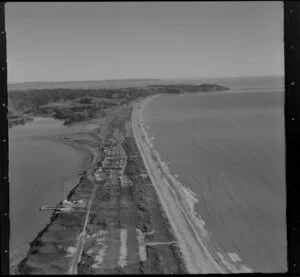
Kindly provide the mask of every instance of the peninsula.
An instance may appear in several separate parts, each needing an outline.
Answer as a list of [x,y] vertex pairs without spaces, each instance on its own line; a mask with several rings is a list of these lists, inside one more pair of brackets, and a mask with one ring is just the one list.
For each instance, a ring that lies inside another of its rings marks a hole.
[[79,183],[69,194],[67,198],[55,207],[49,223],[30,244],[30,249],[24,258],[11,268],[11,274],[167,274],[190,273],[221,273],[228,272],[211,257],[202,241],[196,226],[182,187],[178,186],[170,181],[151,149],[147,135],[143,127],[141,113],[144,106],[155,97],[163,93],[208,92],[228,89],[217,85],[148,85],[150,86],[112,89],[64,89],[19,91],[9,92],[10,106],[20,113],[32,117],[39,115],[63,119],[66,125],[77,124],[77,131],[64,136],[58,136],[49,138],[65,143],[90,154],[90,163]]

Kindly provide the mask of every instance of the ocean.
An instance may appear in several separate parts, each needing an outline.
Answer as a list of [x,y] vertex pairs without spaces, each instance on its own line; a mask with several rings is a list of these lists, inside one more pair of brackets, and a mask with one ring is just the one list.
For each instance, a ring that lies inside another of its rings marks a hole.
[[18,261],[26,252],[29,248],[29,244],[45,226],[49,223],[52,211],[39,211],[39,208],[44,205],[54,206],[66,198],[69,192],[79,181],[80,175],[86,155],[66,145],[48,140],[32,139],[36,137],[56,135],[61,134],[66,131],[68,127],[64,126],[61,121],[56,120],[49,118],[35,118],[34,122],[29,122],[24,125],[15,126],[9,129],[9,166],[10,200],[10,260],[11,264]]
[[195,195],[197,202],[195,209],[208,235],[208,247],[211,253],[228,268],[248,268],[255,272],[285,272],[287,268],[285,161],[284,108],[284,85],[283,78],[250,78],[213,80],[218,84],[232,88],[228,91],[201,93],[187,93],[180,95],[162,95],[151,101],[145,108],[142,115],[147,132],[162,161],[166,163],[172,175],[184,186],[191,190]]

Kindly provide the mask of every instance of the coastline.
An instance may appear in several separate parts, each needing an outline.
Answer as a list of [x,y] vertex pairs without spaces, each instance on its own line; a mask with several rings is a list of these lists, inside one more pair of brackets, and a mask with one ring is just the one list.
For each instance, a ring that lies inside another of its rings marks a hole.
[[155,97],[150,97],[135,105],[132,114],[132,120],[133,132],[140,152],[142,156],[149,175],[154,185],[165,212],[172,226],[174,234],[177,239],[189,273],[225,273],[229,271],[215,259],[209,252],[206,246],[206,234],[193,210],[194,204],[190,204],[195,198],[192,192],[182,185],[168,172],[168,168],[160,161],[158,153],[154,150],[150,140],[143,126],[143,122],[141,115],[143,108]]
[[[167,94],[148,96],[119,106],[131,105],[134,109],[128,118],[121,109],[115,113],[114,108],[110,109],[101,117],[93,119],[97,128],[87,130],[90,121],[77,123],[65,133],[46,137],[35,137],[42,140],[63,144],[73,149],[69,151],[84,153],[82,168],[75,171],[78,180],[69,183],[59,182],[65,189],[63,198],[71,201],[93,201],[90,214],[81,212],[76,218],[76,213],[47,212],[47,223],[42,225],[27,245],[30,249],[19,267],[19,274],[67,274],[69,259],[78,269],[78,274],[112,274],[171,273],[182,273],[184,267],[191,273],[213,273],[217,272],[228,273],[250,273],[254,271],[243,264],[245,260],[255,268],[252,257],[263,265],[267,263],[263,250],[258,254],[256,244],[251,244],[247,238],[247,230],[241,232],[231,217],[235,214],[229,213],[229,219],[213,216],[224,209],[217,209],[219,202],[224,199],[221,194],[217,200],[205,194],[210,187],[201,184],[207,173],[205,168],[199,171],[199,179],[196,171],[188,171],[185,162],[194,164],[197,171],[202,163],[207,164],[205,153],[195,153],[199,159],[199,164],[194,159],[192,146],[188,149],[181,147],[185,137],[190,144],[189,132],[181,132],[182,137],[170,135],[167,126],[153,129],[159,133],[151,133],[143,117],[149,114],[142,111],[149,103],[152,108],[152,99]],[[81,252],[77,251],[79,230],[84,231],[79,220],[87,221],[85,237],[83,236]],[[155,135],[159,138],[171,137],[168,150],[161,147],[161,140],[153,141]],[[153,106],[157,104],[164,109],[176,110],[177,106],[164,105],[164,98],[160,99]],[[172,246],[181,258],[168,263]],[[107,121],[107,136],[98,135],[103,130],[99,120]],[[206,133],[205,128],[200,129],[207,124],[199,120],[200,137]],[[281,262],[284,259],[278,259],[277,252],[269,250],[271,256]],[[96,196],[90,198],[92,186],[97,187]],[[173,98],[184,100],[185,94],[178,94]],[[158,120],[163,119],[167,125],[164,114],[159,113]],[[217,163],[215,159],[211,163],[211,168],[217,168]],[[153,144],[162,150],[161,155],[155,149]],[[177,155],[170,155],[170,166],[168,156],[170,150]],[[222,153],[216,153],[215,158],[222,158]],[[227,236],[232,241],[232,245],[226,243]],[[178,132],[178,120],[173,130]],[[75,250],[79,259],[72,258]],[[56,175],[55,170],[51,170],[51,177]],[[162,207],[154,211],[153,207],[158,205]],[[212,190],[218,187],[212,182]],[[55,204],[61,199],[48,202]],[[197,130],[194,125],[190,124],[191,129]],[[174,149],[172,141],[179,147]],[[177,161],[182,165],[179,171]],[[66,165],[73,160],[65,160]],[[238,193],[238,188],[231,191]],[[215,151],[208,149],[209,154]],[[249,247],[242,248],[244,244]],[[116,264],[119,252],[119,260]],[[169,230],[170,234],[164,231]]]
[[[193,274],[198,273],[225,273],[252,272],[245,268],[240,268],[240,270],[228,263],[222,258],[213,256],[209,251],[207,245],[210,235],[204,227],[204,222],[194,209],[197,202],[197,196],[190,190],[186,187],[180,184],[171,174],[166,164],[161,160],[158,152],[154,150],[150,139],[143,125],[142,113],[145,106],[160,95],[154,95],[133,103],[129,120],[124,122],[127,135],[131,136],[136,144],[137,152],[141,157],[141,162],[144,162],[145,169],[153,185],[152,186],[157,199],[153,199],[156,204],[160,206],[162,211],[167,217],[165,220],[169,222],[171,232],[178,246],[179,258],[188,272]],[[103,153],[97,147],[97,140],[102,137],[99,132],[100,129],[94,128],[87,130],[90,123],[86,122],[76,126],[75,131],[52,136],[38,137],[33,138],[58,142],[73,148],[74,150],[86,154],[81,169],[83,172],[79,180],[74,184],[65,197],[68,201],[79,197],[78,191],[88,179],[90,183],[96,188],[93,171],[97,168],[96,164]],[[36,245],[36,241],[44,240],[44,235],[50,229],[57,224],[57,213],[53,212],[51,216],[50,221],[38,234],[30,244],[30,251]],[[73,260],[72,265],[76,265],[81,258],[87,255],[85,251],[81,250],[78,257],[78,261]],[[78,248],[80,244],[84,243],[84,237],[81,243],[75,241],[71,248]],[[122,175],[124,174],[124,169],[128,166],[126,157],[123,168]],[[105,136],[112,137],[116,136],[107,131]],[[79,272],[86,272],[86,269],[79,268]],[[128,156],[127,150],[122,155]],[[87,223],[88,216],[83,215],[86,219]],[[103,190],[98,189],[103,195]],[[84,199],[89,199],[87,194]],[[129,122],[131,126],[125,124]],[[93,131],[97,129],[97,134]],[[94,213],[94,208],[90,211]],[[77,272],[77,267],[73,269]],[[33,255],[29,252],[27,255]],[[29,259],[26,256],[25,261]],[[122,147],[126,146],[121,143]],[[131,176],[126,173],[127,177]],[[121,116],[122,120],[126,120]],[[84,133],[83,137],[80,136]]]
[[83,171],[87,171],[88,168],[90,168],[93,158],[93,156],[96,154],[93,154],[92,150],[82,147],[80,145],[73,142],[69,140],[59,136],[49,136],[45,137],[41,137],[35,138],[34,139],[50,141],[57,143],[59,143],[66,146],[74,151],[79,153],[84,154],[84,158],[82,160],[80,168],[80,171],[85,172]]
[[[235,253],[211,249],[209,246],[209,241],[212,234],[209,230],[205,229],[205,223],[199,213],[197,205],[198,201],[198,195],[191,191],[188,187],[184,186],[171,174],[166,162],[163,162],[159,154],[154,148],[151,140],[143,124],[143,120],[142,116],[143,110],[156,96],[143,100],[135,105],[132,115],[132,121],[135,138],[137,142],[139,150],[142,156],[148,172],[155,187],[158,195],[171,224],[175,235],[178,241],[188,269],[191,273],[251,273],[253,270],[240,261],[242,260]],[[200,262],[197,257],[202,257]],[[175,217],[179,215],[181,218]]]
[[[75,152],[79,153],[84,155],[81,160],[78,170],[80,173],[75,174],[71,177],[66,180],[60,185],[64,186],[64,198],[55,204],[60,204],[64,199],[69,200],[71,196],[82,181],[87,171],[92,169],[94,164],[98,157],[96,152],[92,148],[88,147],[83,143],[81,144],[72,142],[68,139],[64,138],[65,133],[57,135],[51,135],[40,137],[34,137],[31,139],[50,141],[63,145]],[[27,252],[30,250],[30,245],[43,234],[43,232],[54,222],[56,215],[55,209],[49,216],[47,224],[43,228],[43,229],[32,235],[30,239],[29,239],[17,248],[23,248],[26,250],[14,250],[16,251],[13,255],[15,256],[14,260],[10,261],[10,274],[16,274],[15,272],[17,269],[18,263],[27,256]],[[50,119],[46,117],[42,118]],[[24,246],[28,244],[29,246]]]

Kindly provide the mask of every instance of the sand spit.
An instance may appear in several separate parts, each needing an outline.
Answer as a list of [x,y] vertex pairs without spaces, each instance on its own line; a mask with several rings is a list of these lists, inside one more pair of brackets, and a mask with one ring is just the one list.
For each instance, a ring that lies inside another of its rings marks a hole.
[[172,227],[179,246],[185,261],[186,267],[189,273],[225,273],[252,272],[252,270],[245,266],[237,266],[235,262],[241,261],[234,256],[231,263],[224,262],[224,258],[219,255],[215,256],[210,253],[207,246],[208,241],[211,235],[204,227],[205,222],[199,217],[194,210],[194,206],[198,201],[196,195],[190,190],[182,185],[171,175],[167,166],[160,158],[159,154],[153,148],[151,141],[148,136],[143,125],[143,120],[141,116],[144,107],[153,99],[158,96],[152,96],[135,105],[132,115],[132,122],[135,138],[149,175],[154,185],[163,207]]

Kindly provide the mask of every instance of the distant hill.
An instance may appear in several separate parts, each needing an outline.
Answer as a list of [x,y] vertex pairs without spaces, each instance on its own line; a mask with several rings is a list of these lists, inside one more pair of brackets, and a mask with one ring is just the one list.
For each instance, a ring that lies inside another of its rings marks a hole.
[[23,90],[25,91],[30,90],[53,89],[61,88],[68,89],[86,89],[109,88],[114,88],[135,87],[146,86],[163,82],[162,80],[158,79],[117,79],[113,80],[109,80],[89,81],[75,81],[53,82],[34,82],[16,83],[8,84],[8,91],[19,90],[17,91]]
[[144,87],[154,85],[173,85],[184,84],[188,85],[213,84],[221,84],[227,87],[233,88],[236,87],[250,87],[257,86],[264,87],[275,86],[284,87],[284,76],[248,76],[250,77],[207,78],[181,78],[157,79],[153,78],[137,79],[122,79],[91,81],[44,82],[30,82],[22,83],[8,84],[8,91],[26,91],[31,90],[54,89],[62,88],[63,89],[114,89],[130,87]]
[[[214,84],[169,84],[165,81],[150,79],[151,80],[114,80],[94,82],[78,82],[50,83],[51,88],[47,88],[47,83],[34,83],[34,90],[31,83],[23,84],[21,89],[10,89],[8,94],[9,110],[9,122],[10,126],[19,124],[23,124],[37,115],[48,116],[65,120],[65,124],[69,124],[103,116],[106,110],[144,97],[161,93],[178,94],[189,92],[206,92],[213,91],[228,90],[228,88]],[[112,84],[115,87],[104,87],[108,84]],[[53,88],[54,83],[59,88]],[[37,84],[42,88],[38,88]],[[66,87],[62,88],[63,84]]]
[[154,88],[163,89],[162,93],[168,93],[166,92],[175,93],[194,92],[205,92],[220,91],[229,90],[229,88],[215,84],[203,84],[199,85],[191,84],[174,84],[162,85],[158,85],[154,84],[156,85],[151,85],[148,87]]

